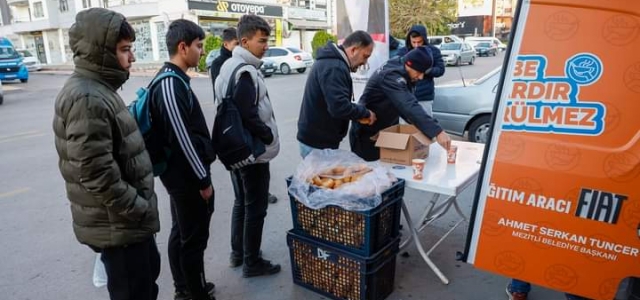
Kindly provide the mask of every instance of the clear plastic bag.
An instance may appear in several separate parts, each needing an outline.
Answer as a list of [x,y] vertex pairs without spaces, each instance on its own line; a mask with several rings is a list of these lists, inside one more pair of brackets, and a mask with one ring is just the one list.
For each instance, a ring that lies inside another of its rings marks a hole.
[[[381,194],[393,185],[396,179],[387,169],[376,162],[367,162],[350,151],[325,149],[326,150],[313,150],[296,169],[288,190],[295,198],[306,206],[316,210],[329,205],[336,205],[350,211],[365,211],[377,207],[382,201]],[[353,175],[359,177],[356,181],[342,183],[339,187],[334,189],[320,187],[312,183],[314,177],[321,177],[335,179]],[[344,175],[331,174],[331,170],[345,170]]]
[[99,288],[104,286],[107,285],[107,276],[105,268],[103,263],[101,260],[101,255],[99,252],[96,256],[94,265],[93,278],[93,283],[95,287]]

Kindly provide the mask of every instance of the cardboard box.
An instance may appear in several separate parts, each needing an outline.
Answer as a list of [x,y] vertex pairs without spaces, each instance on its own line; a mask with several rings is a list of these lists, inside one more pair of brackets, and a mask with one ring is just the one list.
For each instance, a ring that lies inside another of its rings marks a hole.
[[423,134],[413,125],[395,125],[380,131],[378,138],[376,142],[376,147],[380,148],[380,160],[384,162],[406,165],[412,165],[412,159],[419,158],[425,159],[429,153],[429,145],[433,142]]

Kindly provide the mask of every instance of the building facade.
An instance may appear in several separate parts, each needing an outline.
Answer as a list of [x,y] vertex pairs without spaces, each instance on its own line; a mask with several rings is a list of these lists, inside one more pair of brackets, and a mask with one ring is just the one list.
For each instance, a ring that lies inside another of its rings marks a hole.
[[[41,62],[53,65],[71,63],[73,58],[68,39],[68,31],[74,21],[77,12],[93,7],[105,7],[123,14],[137,32],[134,47],[137,62],[147,63],[160,62],[168,59],[165,37],[168,24],[173,20],[182,18],[191,20],[202,26],[205,31],[215,34],[228,26],[235,26],[240,16],[248,13],[262,16],[271,24],[273,29],[270,44],[280,46],[295,46],[311,52],[311,40],[316,31],[329,29],[331,9],[327,0],[261,0],[264,2],[213,0],[0,0],[0,8],[3,12],[2,25],[0,29],[0,35],[10,38],[17,48],[29,49],[36,54]],[[8,14],[4,11],[9,8]],[[1,5],[6,1],[6,6]]]

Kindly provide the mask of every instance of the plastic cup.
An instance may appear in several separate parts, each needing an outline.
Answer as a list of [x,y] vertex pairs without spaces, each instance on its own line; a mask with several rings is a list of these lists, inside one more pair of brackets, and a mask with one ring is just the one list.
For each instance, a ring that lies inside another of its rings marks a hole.
[[423,172],[425,164],[425,160],[423,159],[414,159],[412,160],[413,172],[413,179],[418,180],[422,180],[423,178]]
[[449,150],[448,151],[447,156],[447,160],[448,164],[456,164],[457,154],[458,147],[453,145],[451,145]]

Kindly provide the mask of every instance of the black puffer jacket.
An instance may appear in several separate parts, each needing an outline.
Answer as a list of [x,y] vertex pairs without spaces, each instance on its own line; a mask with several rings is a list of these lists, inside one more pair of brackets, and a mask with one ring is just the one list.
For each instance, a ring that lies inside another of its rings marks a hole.
[[129,73],[120,66],[115,53],[120,26],[125,20],[122,15],[105,9],[93,8],[76,14],[76,22],[69,31],[70,45],[74,53],[75,72],[66,82],[56,99],[53,125],[56,149],[59,157],[59,168],[66,185],[67,196],[70,201],[74,232],[79,242],[98,248],[103,248],[133,244],[147,239],[160,230],[151,162],[137,124],[116,91],[128,78]]

